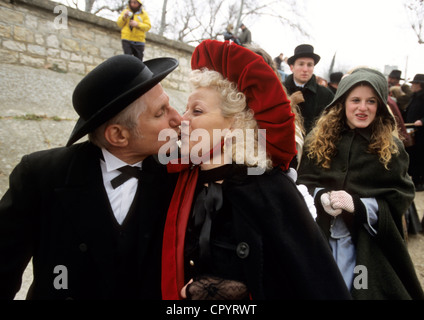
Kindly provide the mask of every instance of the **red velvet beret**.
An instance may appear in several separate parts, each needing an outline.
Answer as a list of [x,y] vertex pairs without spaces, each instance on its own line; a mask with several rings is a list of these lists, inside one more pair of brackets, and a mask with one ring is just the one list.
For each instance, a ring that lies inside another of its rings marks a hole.
[[286,171],[292,158],[296,155],[294,115],[291,111],[290,103],[284,91],[281,83],[275,73],[262,57],[248,49],[228,41],[223,42],[215,40],[205,40],[196,47],[192,56],[191,65],[193,70],[205,68],[219,72],[228,80],[237,84],[237,89],[245,94],[248,107],[252,110],[260,129],[266,129],[266,150],[271,156],[274,166],[279,166]]

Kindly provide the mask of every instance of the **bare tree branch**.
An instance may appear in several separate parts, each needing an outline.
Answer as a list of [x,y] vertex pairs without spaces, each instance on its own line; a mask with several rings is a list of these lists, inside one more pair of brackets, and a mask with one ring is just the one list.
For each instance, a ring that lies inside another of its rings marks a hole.
[[418,39],[418,44],[424,44],[424,7],[424,0],[404,0],[404,6],[406,10],[411,26]]
[[[167,11],[168,0],[163,0],[160,25],[156,25],[152,26],[152,31],[170,38],[191,44],[197,43],[205,39],[215,39],[222,34],[228,24],[233,24],[237,32],[239,23],[238,22],[239,13],[241,9],[240,22],[264,17],[268,20],[272,20],[303,35],[308,35],[306,31],[301,27],[298,21],[303,17],[296,11],[299,6],[298,1],[294,0],[197,0],[172,0],[172,10]],[[123,10],[127,4],[129,0],[85,0],[86,9],[95,14],[112,17]],[[78,0],[66,0],[73,1],[76,7]]]

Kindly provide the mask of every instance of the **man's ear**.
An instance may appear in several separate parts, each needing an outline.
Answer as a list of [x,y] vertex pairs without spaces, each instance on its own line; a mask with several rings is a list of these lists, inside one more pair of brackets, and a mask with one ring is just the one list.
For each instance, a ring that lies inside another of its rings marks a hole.
[[104,133],[105,137],[105,138],[111,146],[118,147],[125,147],[128,145],[130,134],[129,130],[121,125],[117,124],[112,124],[108,126],[107,126]]

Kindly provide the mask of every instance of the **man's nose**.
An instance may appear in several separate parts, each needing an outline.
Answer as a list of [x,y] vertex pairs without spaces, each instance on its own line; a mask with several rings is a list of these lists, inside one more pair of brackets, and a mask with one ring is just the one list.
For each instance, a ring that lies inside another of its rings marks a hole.
[[178,111],[171,107],[170,116],[170,120],[169,122],[171,127],[176,127],[180,126],[181,122],[183,118],[182,117],[178,112]]

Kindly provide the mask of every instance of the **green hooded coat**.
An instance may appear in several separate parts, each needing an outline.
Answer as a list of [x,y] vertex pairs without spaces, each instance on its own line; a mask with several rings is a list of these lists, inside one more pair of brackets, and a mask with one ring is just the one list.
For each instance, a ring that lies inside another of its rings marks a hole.
[[[366,285],[355,289],[355,282],[352,288],[352,294],[355,299],[424,299],[424,295],[419,282],[405,243],[402,224],[402,217],[412,202],[415,195],[414,186],[407,172],[409,159],[401,141],[395,138],[399,153],[392,156],[388,171],[379,160],[378,155],[367,152],[372,133],[370,128],[350,130],[346,125],[346,129],[341,132],[340,140],[336,144],[338,153],[332,158],[329,170],[317,165],[314,159],[309,159],[305,152],[299,169],[297,183],[306,185],[312,195],[316,188],[325,188],[314,197],[318,214],[317,221],[326,236],[330,237],[330,229],[333,218],[325,212],[319,200],[322,192],[333,190],[344,190],[353,196],[355,207],[355,214],[344,212],[341,215],[351,233],[356,249],[356,266],[366,266],[366,274],[357,274],[366,281]],[[372,85],[384,103],[388,100],[387,83],[383,75],[377,71],[369,69],[359,69],[340,81],[338,90],[333,100],[327,108],[332,107],[351,87],[360,82],[366,81]],[[378,204],[378,222],[374,227],[377,231],[377,235],[372,235],[367,229],[367,220],[366,209],[358,198],[375,198]],[[388,116],[392,117],[386,109]]]

